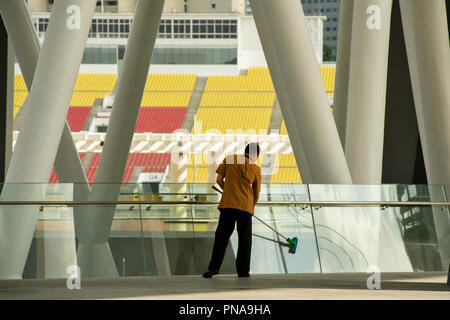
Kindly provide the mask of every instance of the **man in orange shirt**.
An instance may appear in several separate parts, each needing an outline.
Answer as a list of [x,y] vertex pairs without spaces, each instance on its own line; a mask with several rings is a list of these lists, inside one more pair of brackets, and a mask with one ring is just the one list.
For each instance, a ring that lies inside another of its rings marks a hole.
[[215,240],[211,260],[208,269],[202,276],[206,278],[210,278],[218,273],[220,269],[230,237],[237,221],[238,241],[238,250],[236,260],[236,268],[239,277],[249,277],[252,237],[252,216],[254,213],[254,209],[259,197],[261,182],[261,170],[255,163],[260,153],[260,149],[258,143],[251,143],[246,146],[244,155],[231,155],[225,158],[216,171],[217,175],[217,182],[223,191],[222,197],[218,207],[220,212],[219,220],[215,235]]

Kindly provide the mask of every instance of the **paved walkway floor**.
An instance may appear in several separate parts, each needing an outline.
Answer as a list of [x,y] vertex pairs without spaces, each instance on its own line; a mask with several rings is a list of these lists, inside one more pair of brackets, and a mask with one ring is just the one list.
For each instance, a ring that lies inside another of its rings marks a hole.
[[81,290],[67,290],[66,279],[34,280],[0,280],[0,299],[131,299],[198,300],[274,300],[349,299],[441,299],[450,300],[450,288],[446,283],[448,274],[441,272],[424,272],[422,273],[381,273],[381,290],[368,290],[366,283],[370,274],[362,273],[308,274],[268,275],[254,275],[250,278],[239,278],[234,275],[218,275],[211,279],[205,279],[199,276],[145,277],[101,278],[91,278],[81,279]]

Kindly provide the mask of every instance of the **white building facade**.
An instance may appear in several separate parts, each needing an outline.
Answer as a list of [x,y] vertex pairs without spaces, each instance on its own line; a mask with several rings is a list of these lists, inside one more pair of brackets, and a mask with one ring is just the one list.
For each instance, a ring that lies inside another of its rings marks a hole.
[[[149,73],[194,73],[199,76],[222,75],[238,75],[240,71],[256,66],[267,66],[253,16],[237,13],[198,13],[194,14],[184,13],[165,13],[162,17],[158,31],[158,35]],[[133,19],[132,13],[96,13],[93,19],[81,67],[79,73],[118,73],[123,59],[125,48]],[[310,32],[318,63],[322,64],[323,30],[323,24],[326,17],[318,16],[306,17],[307,26]],[[42,43],[47,29],[50,12],[32,13],[32,19],[40,40]],[[16,63],[16,74],[20,74],[20,69]],[[236,1],[236,8],[240,2]]]

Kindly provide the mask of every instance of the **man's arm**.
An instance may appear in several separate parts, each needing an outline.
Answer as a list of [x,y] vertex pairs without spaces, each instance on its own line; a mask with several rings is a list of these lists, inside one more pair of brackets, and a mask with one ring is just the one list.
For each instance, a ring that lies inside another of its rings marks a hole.
[[222,190],[224,190],[224,185],[225,181],[224,180],[224,176],[220,175],[222,174],[217,174],[217,176],[216,181],[218,185],[219,185]]
[[253,193],[254,205],[255,207],[259,199],[259,195],[261,186],[261,174],[259,169],[258,172],[256,176],[256,178],[252,185]]

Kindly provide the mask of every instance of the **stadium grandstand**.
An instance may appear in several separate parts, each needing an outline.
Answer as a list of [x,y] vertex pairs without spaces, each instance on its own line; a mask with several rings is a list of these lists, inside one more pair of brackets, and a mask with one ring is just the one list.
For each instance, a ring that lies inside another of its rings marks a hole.
[[[180,3],[167,1],[159,28],[155,51],[141,102],[141,106],[134,134],[157,133],[171,133],[183,127],[194,135],[214,131],[224,134],[238,130],[264,135],[274,132],[287,135],[282,117],[275,117],[280,111],[273,84],[259,41],[255,41],[257,34],[248,3],[235,5],[225,0],[226,5],[211,12],[202,1],[191,1],[183,10],[184,14],[172,14]],[[124,49],[132,22],[133,0],[128,6],[107,1],[103,5],[99,2],[94,16],[82,62],[68,112],[67,120],[72,132],[94,133],[107,131],[109,118]],[[141,173],[169,173],[170,156],[167,152],[161,155],[157,151],[149,154],[130,153],[123,179],[124,183],[137,182]],[[327,94],[331,107],[334,89],[335,63],[322,63],[323,22],[325,17],[308,15],[307,20]],[[266,177],[265,181],[276,183],[301,183],[301,178],[291,150],[291,154],[275,158],[274,164],[281,164],[272,169],[273,176]],[[34,26],[42,43],[48,26],[51,5],[30,1],[29,8]],[[20,118],[24,111],[28,91],[17,63],[14,90],[14,118],[19,115],[15,128],[20,131]],[[195,155],[187,166],[188,174],[187,182],[208,182],[207,162],[196,163],[195,159],[207,158],[206,154]],[[90,184],[95,181],[101,150],[78,153]],[[175,59],[169,64],[158,56],[168,54]],[[241,57],[231,64],[220,56]],[[54,183],[59,181],[54,168],[49,182]],[[243,39],[252,39],[251,43],[242,44]],[[189,55],[193,47],[197,55]],[[188,114],[194,121],[185,118]],[[180,69],[187,72],[178,73]]]
[[[230,76],[208,76],[204,90],[200,93],[201,97],[199,105],[189,104],[197,76],[190,74],[150,74],[147,80],[135,131],[135,133],[171,133],[181,128],[188,108],[197,110],[194,117],[201,127],[191,127],[192,133],[203,133],[209,130],[217,130],[223,134],[240,130],[246,132],[254,130],[258,134],[268,134],[276,97],[272,81],[267,67],[249,67],[246,75]],[[106,130],[105,126],[95,126],[96,121],[109,118],[109,107],[103,108],[105,96],[113,96],[117,78],[115,74],[79,74],[76,83],[67,118],[71,132],[96,132]],[[123,183],[137,182],[140,172],[165,172],[170,161],[170,154],[154,154],[130,153]],[[280,155],[281,159],[275,161],[279,166],[276,174],[271,179],[271,183],[300,183],[301,179],[293,154],[288,155]],[[22,75],[16,75],[14,90],[14,118],[19,111],[24,112],[25,104],[28,93]],[[94,183],[101,153],[79,153],[89,181]],[[335,66],[320,66],[326,92],[332,99],[334,87]],[[207,182],[207,167],[204,162],[197,164],[197,176],[194,177],[193,160],[188,168],[188,182]],[[271,130],[277,130],[283,135],[288,135],[284,122],[271,126]],[[54,168],[50,181],[52,183],[59,182]]]

